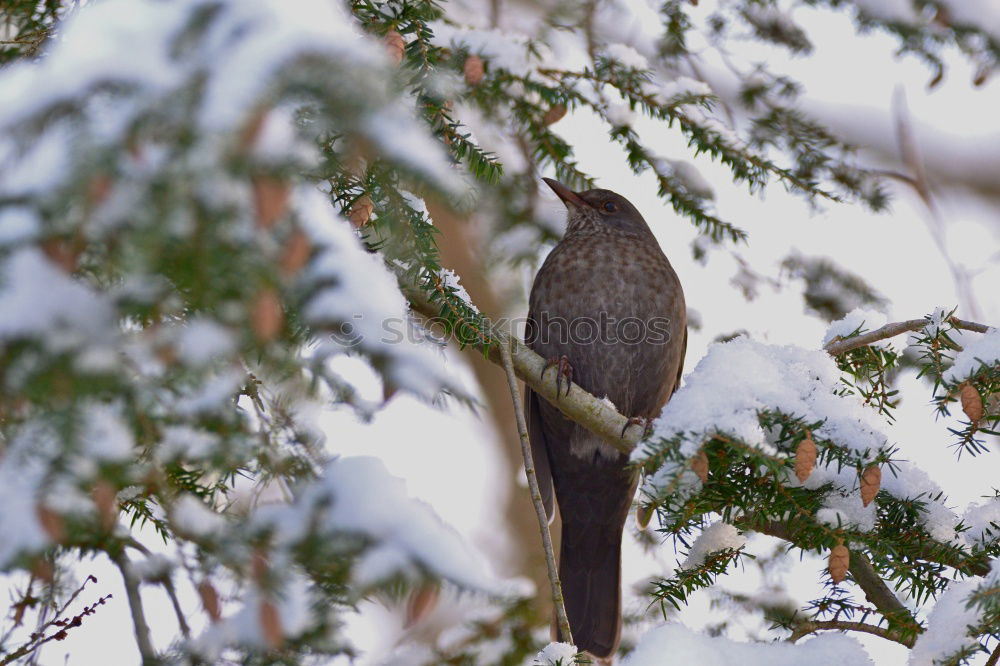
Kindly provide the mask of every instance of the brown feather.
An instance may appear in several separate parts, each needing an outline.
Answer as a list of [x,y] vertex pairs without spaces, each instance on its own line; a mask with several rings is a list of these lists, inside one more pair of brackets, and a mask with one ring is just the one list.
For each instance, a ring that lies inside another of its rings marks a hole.
[[[639,212],[622,196],[603,190],[574,193],[554,181],[549,185],[565,200],[569,212],[567,233],[543,263],[532,286],[526,335],[529,346],[548,360],[567,356],[573,369],[573,381],[592,394],[607,398],[628,417],[655,417],[680,383],[687,339],[685,302],[680,282]],[[559,570],[575,645],[597,657],[608,657],[617,649],[621,624],[621,588],[620,553],[623,527],[638,483],[626,457],[595,435],[565,418],[556,407],[528,392],[529,428],[535,460],[545,459],[563,523]],[[634,341],[621,323],[614,336],[615,322],[633,320],[648,329],[651,323],[659,320],[666,335],[660,342],[644,337]],[[608,334],[596,340],[585,335],[587,326],[608,329]]]

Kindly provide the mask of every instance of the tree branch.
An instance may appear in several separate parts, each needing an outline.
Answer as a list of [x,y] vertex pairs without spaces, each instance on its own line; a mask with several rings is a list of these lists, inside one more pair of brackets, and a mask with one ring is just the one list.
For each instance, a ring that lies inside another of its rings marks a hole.
[[[928,323],[926,319],[921,318],[888,324],[878,329],[853,337],[845,339],[836,339],[827,344],[824,349],[832,356],[837,356],[857,348],[863,347],[880,340],[890,338],[903,333],[922,329]],[[991,327],[985,325],[952,317],[948,320],[957,328],[985,334]]]
[[999,643],[991,654],[984,666],[997,666],[998,663],[1000,663],[1000,645]]
[[128,600],[134,628],[137,644],[144,666],[149,666],[158,662],[151,638],[149,626],[146,620],[139,588],[139,581],[130,567],[130,562],[123,548],[117,552],[109,554],[121,573]]
[[859,622],[831,620],[829,621],[804,621],[797,625],[788,640],[793,643],[808,634],[824,630],[855,631],[867,633],[902,644],[911,649],[915,641],[914,637],[902,636],[890,629]]
[[899,600],[874,569],[871,562],[863,552],[857,551],[851,551],[849,569],[855,581],[865,593],[867,600],[873,604],[890,622],[903,620],[915,626],[920,627],[911,613]]
[[[172,578],[172,573],[168,571],[163,579],[159,581],[167,594],[170,600],[182,634],[187,640],[191,638],[190,628],[182,611]],[[139,551],[148,557],[152,554],[142,543],[131,537],[126,540],[127,545]]]
[[500,357],[506,376],[515,411],[517,426],[528,485],[535,510],[542,541],[561,641],[573,644],[573,641],[557,569],[547,516],[539,487],[533,460],[520,392],[514,370],[510,348],[514,343],[513,338],[501,332]]
[[[548,379],[543,379],[542,374],[546,366],[546,360],[520,342],[510,337],[510,351],[514,373],[529,387],[557,408],[571,420],[600,436],[612,446],[626,455],[630,454],[640,440],[643,430],[639,427],[629,428],[629,420],[617,411],[610,402],[598,399],[573,382],[570,389],[559,394],[556,382],[556,373],[548,373]],[[430,301],[422,290],[404,287],[404,292],[415,311],[432,320],[440,318],[440,307]],[[487,351],[488,357],[494,364],[503,365],[498,346],[490,346]]]
[[[891,622],[897,622],[919,627],[919,624],[910,612],[899,600],[874,569],[873,565],[863,552],[851,550],[849,569],[854,580],[865,593],[867,599]],[[795,544],[794,536],[786,524],[774,520],[763,525],[752,528],[757,531]]]

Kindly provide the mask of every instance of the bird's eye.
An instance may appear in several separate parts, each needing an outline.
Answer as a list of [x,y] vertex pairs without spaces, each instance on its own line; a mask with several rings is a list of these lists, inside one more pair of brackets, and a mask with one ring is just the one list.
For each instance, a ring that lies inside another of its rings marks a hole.
[[610,201],[608,201],[603,204],[603,209],[610,213],[617,211],[617,207],[615,203]]

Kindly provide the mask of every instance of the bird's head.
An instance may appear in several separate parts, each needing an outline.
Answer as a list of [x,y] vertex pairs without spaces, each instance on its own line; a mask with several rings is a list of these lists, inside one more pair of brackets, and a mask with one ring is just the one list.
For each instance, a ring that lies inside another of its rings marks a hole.
[[568,224],[567,233],[588,229],[613,229],[638,232],[649,232],[648,226],[640,213],[626,198],[612,191],[603,189],[593,189],[576,193],[555,179],[543,178],[544,182],[555,192],[568,208]]

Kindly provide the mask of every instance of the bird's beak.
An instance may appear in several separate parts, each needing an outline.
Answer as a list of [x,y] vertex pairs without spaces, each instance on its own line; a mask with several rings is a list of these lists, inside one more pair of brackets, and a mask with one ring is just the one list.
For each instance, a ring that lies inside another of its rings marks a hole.
[[577,194],[561,183],[553,179],[547,178],[541,179],[549,186],[564,203],[568,207],[582,207],[587,206],[586,202]]

